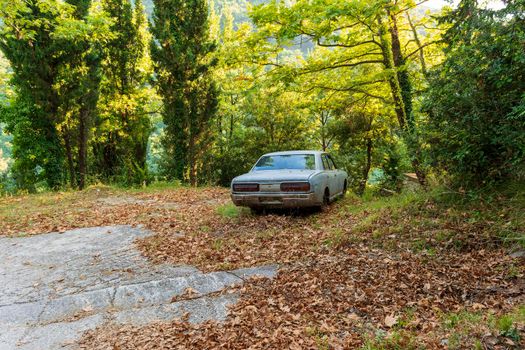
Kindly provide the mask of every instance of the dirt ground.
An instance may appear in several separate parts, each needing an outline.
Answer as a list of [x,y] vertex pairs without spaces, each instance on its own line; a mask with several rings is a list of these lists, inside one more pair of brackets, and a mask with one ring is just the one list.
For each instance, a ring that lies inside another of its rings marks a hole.
[[388,199],[365,201],[351,196],[332,205],[328,210],[320,212],[273,212],[261,216],[231,206],[227,190],[219,188],[169,188],[139,191],[122,191],[109,188],[93,188],[80,194],[66,193],[43,196],[13,197],[0,206],[0,217],[4,222],[1,233],[6,236],[28,236],[45,232],[62,232],[73,228],[124,225],[150,230],[153,234],[136,238],[133,244],[150,263],[171,266],[193,266],[206,273],[277,264],[280,268],[274,279],[244,278],[243,283],[224,286],[219,295],[237,294],[240,298],[229,307],[227,317],[220,321],[191,322],[186,315],[172,321],[120,325],[110,320],[94,330],[86,331],[78,345],[90,349],[228,348],[233,349],[257,348],[434,349],[448,348],[517,349],[525,347],[525,311],[524,254],[519,241],[525,236],[522,214],[524,200],[504,197],[493,202],[458,205],[442,202],[427,194],[398,195]]

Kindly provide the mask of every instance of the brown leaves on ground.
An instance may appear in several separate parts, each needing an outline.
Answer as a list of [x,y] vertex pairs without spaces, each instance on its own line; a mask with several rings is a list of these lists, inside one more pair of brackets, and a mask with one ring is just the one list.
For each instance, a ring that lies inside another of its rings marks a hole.
[[126,326],[88,332],[81,342],[85,348],[104,349],[108,348],[123,349],[248,349],[315,349],[319,348],[348,349],[362,346],[366,338],[373,338],[379,330],[405,332],[412,337],[404,343],[400,340],[398,345],[410,348],[411,341],[430,348],[442,348],[439,337],[442,314],[462,310],[474,311],[480,307],[497,314],[524,302],[524,285],[517,279],[508,280],[493,262],[498,256],[486,252],[457,255],[429,261],[410,253],[393,255],[361,245],[342,251],[321,253],[314,259],[284,267],[274,280],[260,279],[254,280],[240,288],[242,299],[231,310],[229,318],[222,324],[212,322],[196,325],[178,321],[152,324],[142,328]]
[[209,221],[208,217],[213,214],[211,220],[216,219],[215,209],[217,205],[223,204],[228,200],[227,189],[214,187],[194,189],[183,187],[150,192],[135,192],[118,190],[106,187],[96,187],[80,192],[50,193],[8,198],[3,198],[0,204],[0,236],[13,236],[21,234],[26,234],[30,235],[51,232],[62,232],[66,230],[77,228],[110,225],[143,225],[155,231],[165,229],[173,233],[183,232],[190,228],[199,227],[199,223]]
[[[194,265],[206,271],[228,269],[272,263],[288,263],[315,253],[329,233],[321,229],[312,229],[312,223],[320,219],[317,215],[310,217],[278,215],[255,216],[249,215],[231,219],[217,218],[216,213],[212,212],[202,215],[208,215],[208,221],[202,220],[199,224],[205,226],[204,230],[199,226],[198,220],[192,220],[192,225],[181,230],[180,223],[174,223],[174,227],[155,227],[156,234],[139,241],[139,246],[147,256],[158,262],[163,261]],[[183,232],[184,236],[174,235],[174,232]]]
[[[153,235],[136,242],[143,253],[154,261],[193,265],[207,271],[275,263],[281,264],[280,274],[273,280],[252,280],[240,288],[241,299],[232,309],[229,318],[222,324],[209,322],[195,326],[182,321],[152,324],[144,327],[108,326],[87,333],[82,340],[83,348],[114,349],[290,348],[295,349],[322,348],[355,348],[366,344],[370,348],[418,348],[422,343],[427,349],[446,348],[452,339],[459,342],[455,348],[473,347],[475,338],[487,349],[519,348],[524,346],[525,333],[521,324],[505,333],[488,326],[489,320],[525,304],[524,259],[512,259],[498,242],[497,232],[519,233],[519,224],[499,212],[488,218],[482,213],[453,208],[443,208],[429,200],[406,208],[369,208],[364,204],[357,212],[351,198],[334,204],[328,211],[294,215],[278,213],[257,216],[241,210],[230,216],[220,214],[217,208],[229,205],[228,190],[218,188],[179,188],[152,192],[127,192],[93,189],[75,196],[57,193],[56,198],[31,198],[28,204],[15,198],[0,206],[1,235],[14,235],[20,232],[31,234],[82,227],[120,224],[141,225],[153,231]],[[443,326],[447,315],[457,313],[481,315],[482,323],[468,328],[467,335],[452,334],[456,331]],[[199,297],[188,291],[184,298]]]

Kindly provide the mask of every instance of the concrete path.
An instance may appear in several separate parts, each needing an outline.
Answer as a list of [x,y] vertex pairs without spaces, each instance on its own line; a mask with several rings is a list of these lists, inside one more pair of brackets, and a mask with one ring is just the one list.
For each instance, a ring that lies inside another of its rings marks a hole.
[[[133,246],[134,239],[151,234],[146,230],[124,226],[108,226],[67,231],[20,238],[0,238],[0,350],[43,349],[62,349],[72,347],[82,332],[107,322],[143,324],[158,320],[174,319],[188,313],[190,322],[200,322],[211,319],[222,320],[227,316],[227,306],[235,302],[237,296],[231,293],[219,296],[209,294],[241,282],[246,278],[255,274],[272,278],[276,272],[276,266],[268,266],[203,274],[193,266],[152,265]],[[191,299],[176,298],[185,293],[188,288],[194,291]]]

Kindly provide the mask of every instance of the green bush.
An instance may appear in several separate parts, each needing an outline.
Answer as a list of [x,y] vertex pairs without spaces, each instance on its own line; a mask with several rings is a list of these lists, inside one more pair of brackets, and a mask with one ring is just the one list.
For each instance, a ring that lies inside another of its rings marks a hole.
[[430,158],[434,165],[450,174],[457,185],[475,185],[480,186],[523,175],[525,152],[525,50],[525,27],[523,23],[525,15],[525,4],[521,1],[509,1],[505,8],[496,11],[479,9],[475,0],[461,1],[457,9],[443,19],[451,25],[444,37],[446,59],[442,65],[432,72],[429,89],[425,97],[423,110],[428,114],[427,142],[430,146]]

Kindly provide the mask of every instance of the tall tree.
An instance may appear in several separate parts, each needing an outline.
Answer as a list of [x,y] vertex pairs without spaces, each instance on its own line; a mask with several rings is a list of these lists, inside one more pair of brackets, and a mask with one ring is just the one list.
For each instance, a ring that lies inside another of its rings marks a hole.
[[[0,51],[0,181],[2,176],[7,176],[8,171],[11,158],[11,137],[4,132],[4,125],[2,122],[2,116],[4,109],[9,108],[9,104],[12,98],[12,88],[10,84],[11,77],[9,63]],[[0,192],[2,186],[0,183]]]
[[58,126],[64,142],[71,188],[76,186],[80,189],[85,188],[88,169],[88,142],[91,135],[90,131],[96,116],[96,108],[99,95],[99,87],[101,78],[100,65],[102,57],[102,45],[107,37],[105,26],[96,25],[92,26],[88,23],[96,16],[88,14],[92,0],[68,0],[67,2],[75,7],[73,14],[75,21],[64,26],[55,36],[68,53],[59,70],[59,82],[56,86],[60,99],[60,111],[63,116],[63,120]]
[[15,159],[13,171],[20,186],[32,189],[36,183],[43,180],[51,189],[61,186],[63,176],[62,167],[64,156],[56,126],[59,117],[58,112],[60,101],[55,88],[59,67],[64,59],[64,52],[59,49],[58,44],[53,35],[61,20],[71,14],[71,8],[59,0],[34,0],[16,1],[2,1],[0,12],[2,24],[0,31],[0,48],[10,63],[13,71],[12,83],[17,95],[15,102],[8,110],[4,110],[3,118],[7,124],[7,130],[13,134],[13,155]]
[[198,182],[197,171],[202,154],[209,144],[210,126],[217,108],[217,89],[211,77],[210,69],[215,63],[210,54],[215,50],[215,43],[209,39],[208,18],[208,8],[205,0],[153,0],[154,6],[152,32],[154,38],[151,43],[151,55],[155,64],[156,84],[163,101],[162,115],[166,127],[163,142],[166,154],[164,168],[169,178],[188,179],[193,186]]
[[149,38],[146,26],[146,19],[143,6],[140,1],[134,1],[134,8],[130,0],[102,0],[102,9],[109,18],[113,20],[110,29],[113,36],[104,47],[104,58],[102,62],[102,68],[101,97],[99,101],[100,116],[96,122],[96,140],[94,144],[95,165],[100,173],[107,179],[114,179],[129,183],[141,183],[147,179],[147,169],[146,160],[148,139],[151,132],[151,124],[146,106],[149,98],[148,85],[150,74],[149,56],[147,51]]
[[[383,25],[382,16],[378,16],[379,30],[380,39],[383,56],[383,65],[385,69],[391,71],[388,78],[388,81],[394,103],[394,107],[402,135],[410,152],[411,163],[421,185],[426,185],[426,173],[422,166],[422,154],[421,147],[413,111],[413,91],[412,82],[409,76],[407,65],[407,57],[403,52],[401,46],[400,32],[398,26],[398,16],[404,12],[396,2],[387,5],[385,10],[387,21]],[[417,50],[422,49],[421,44]]]

